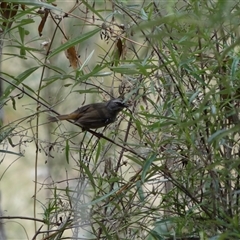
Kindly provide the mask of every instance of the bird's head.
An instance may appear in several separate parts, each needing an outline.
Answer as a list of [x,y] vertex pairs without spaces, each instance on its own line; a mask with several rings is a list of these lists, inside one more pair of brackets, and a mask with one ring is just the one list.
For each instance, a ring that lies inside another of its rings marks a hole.
[[121,98],[115,98],[117,99],[112,99],[107,103],[107,107],[110,111],[119,112],[125,108],[129,107],[129,105],[125,103],[123,99]]

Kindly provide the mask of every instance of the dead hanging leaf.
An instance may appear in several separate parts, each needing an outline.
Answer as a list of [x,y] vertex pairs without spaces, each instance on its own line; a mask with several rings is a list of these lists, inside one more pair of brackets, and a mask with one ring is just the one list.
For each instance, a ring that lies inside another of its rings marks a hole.
[[113,60],[112,67],[113,65],[116,66],[118,65],[123,52],[123,47],[124,47],[121,39],[119,38],[116,43],[113,51]]
[[[95,22],[94,10],[93,13],[92,18],[94,24]],[[95,2],[94,0],[92,7],[95,11]]]
[[25,11],[25,5],[23,4],[21,4],[21,9]]
[[49,10],[48,9],[44,9],[44,14],[40,23],[38,27],[39,36],[42,36],[42,32],[46,22],[49,12]]
[[[78,68],[78,60],[79,62],[78,56],[76,51],[75,46],[73,46],[71,47],[66,50],[65,49],[65,54],[68,59],[69,59],[70,65],[74,70]],[[68,40],[64,38],[63,40],[62,38],[62,44],[66,43],[67,41]]]
[[123,48],[122,40],[119,38],[117,42],[117,47],[119,54],[119,58],[120,58],[122,54]]
[[8,29],[12,27],[11,26],[13,22],[13,17],[17,14],[19,5],[15,3],[9,3],[9,4],[2,2],[0,6],[1,14],[3,18],[3,23],[2,25],[3,27]]

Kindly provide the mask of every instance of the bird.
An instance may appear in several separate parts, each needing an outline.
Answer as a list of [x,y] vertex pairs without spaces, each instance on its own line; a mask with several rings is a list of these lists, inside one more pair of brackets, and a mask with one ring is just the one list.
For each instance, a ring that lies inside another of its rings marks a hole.
[[95,129],[107,126],[109,124],[114,122],[119,112],[123,110],[125,108],[129,107],[129,105],[125,103],[123,99],[121,98],[115,98],[105,102],[88,104],[79,108],[73,112],[69,114],[59,115],[55,117],[52,116],[48,118],[50,122],[55,122],[61,120],[74,120],[77,124],[81,126],[83,130],[91,129]]

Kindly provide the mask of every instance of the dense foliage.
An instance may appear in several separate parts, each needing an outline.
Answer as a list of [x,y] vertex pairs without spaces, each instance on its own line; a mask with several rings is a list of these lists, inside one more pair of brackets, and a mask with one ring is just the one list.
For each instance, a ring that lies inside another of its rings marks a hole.
[[[9,186],[8,178],[15,164],[20,164],[22,172],[29,164],[34,170],[31,179],[20,177],[15,180],[25,186],[24,191],[32,191],[26,200],[29,204],[25,211],[8,216],[8,205],[3,205],[7,212],[1,216],[7,235],[12,219],[24,228],[23,238],[60,239],[240,239],[239,218],[240,157],[239,146],[239,101],[240,97],[239,68],[239,25],[240,5],[238,1],[107,1],[65,1],[43,3],[36,1],[6,1],[1,4],[1,82],[3,87],[1,102],[3,121],[1,125],[1,159],[0,180],[2,186]],[[105,128],[84,131],[73,122],[49,123],[47,117],[62,113],[68,113],[87,103],[102,102],[118,96],[123,96],[131,106],[119,114],[117,121]],[[14,200],[23,189],[16,189],[9,199],[9,204]],[[30,220],[31,226],[25,226],[26,220]],[[11,237],[18,236],[12,232]],[[4,198],[7,193],[2,192]]]

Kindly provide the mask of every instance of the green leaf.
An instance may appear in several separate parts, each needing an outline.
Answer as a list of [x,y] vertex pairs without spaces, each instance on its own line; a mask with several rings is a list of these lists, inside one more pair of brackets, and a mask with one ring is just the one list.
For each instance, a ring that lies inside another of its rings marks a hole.
[[211,144],[215,141],[219,141],[230,134],[232,134],[238,132],[239,132],[240,126],[240,125],[235,125],[235,126],[229,129],[221,129],[217,131],[209,137],[207,141],[208,141],[209,144]]
[[[13,84],[17,86],[20,84],[29,76],[40,67],[37,67],[39,66],[35,67],[34,67],[27,70],[22,73],[16,77],[15,81],[13,81]],[[15,88],[13,85],[9,85],[4,92],[3,96],[0,99],[1,100],[8,97],[10,94]]]
[[83,75],[81,75],[82,73],[82,71],[76,71],[76,76],[77,78],[76,85],[79,84],[79,80],[81,82],[87,79],[88,79],[93,76],[97,76],[95,75],[97,74],[103,69],[107,66],[103,65],[101,66],[97,65],[87,74]]
[[145,198],[144,192],[142,186],[142,182],[141,181],[137,181],[136,183],[137,191],[138,194],[141,202],[144,202]]
[[153,153],[144,163],[144,164],[141,176],[141,181],[144,182],[145,180],[146,175],[152,163],[156,158],[157,154],[155,153]]
[[[66,72],[61,68],[48,63],[45,63],[45,66],[54,71],[60,74],[59,77],[61,79],[66,79],[64,77],[66,74]],[[60,76],[63,75],[63,78]],[[73,77],[71,75],[68,76]]]
[[[23,45],[17,45],[11,44],[13,45],[6,45],[6,47],[16,48],[17,50],[17,48],[21,50],[23,47],[25,51],[32,52],[30,51],[35,52],[40,52],[40,50],[35,48],[27,47]],[[6,56],[11,56],[22,57],[17,54],[9,53],[11,54],[5,53]],[[47,65],[46,63],[45,65]]]
[[235,80],[236,73],[238,69],[239,59],[238,57],[235,57],[233,60],[231,68],[231,72],[230,73],[231,79],[232,81]]
[[23,27],[19,26],[18,28],[19,32],[18,30],[20,38],[22,43],[24,43],[25,31],[25,29]]
[[24,156],[23,155],[22,153],[16,153],[11,151],[5,150],[0,150],[0,153],[9,154],[20,156]]
[[139,73],[139,69],[137,68],[135,64],[123,64],[125,65],[120,65],[117,67],[111,67],[111,70],[114,72],[124,74],[130,75],[137,74]]
[[61,52],[66,50],[88,39],[100,31],[100,29],[98,28],[92,31],[88,32],[73,39],[71,39],[65,43],[63,44],[59,47],[49,54],[48,58],[50,58]]
[[26,52],[24,47],[21,47],[20,50],[20,56],[25,59],[27,59],[23,56],[26,56]]
[[147,240],[164,240],[166,239],[159,234],[159,233],[154,230],[151,230],[149,233],[148,238],[147,236]]
[[136,157],[129,155],[125,155],[125,157],[126,157],[137,164],[141,166],[143,165],[143,162],[137,157]]
[[[163,219],[165,220],[156,221],[154,225],[155,225],[153,229],[149,232],[150,236],[153,236],[155,240],[156,239],[162,240],[166,239],[166,236],[171,236],[173,233],[172,229],[173,230],[175,226],[173,222],[167,219]],[[147,239],[149,240],[152,239],[148,237]]]
[[143,8],[141,10],[141,16],[140,16],[142,20],[146,20],[144,21],[148,20],[148,16]]
[[43,82],[47,82],[40,88],[43,89],[49,85],[56,81],[60,81],[71,78],[73,76],[69,75],[64,75],[66,74],[62,75],[56,74],[57,75],[53,75],[43,79]]
[[28,69],[22,73],[17,76],[16,79],[18,82],[19,83],[21,83],[23,81],[35,71],[40,67],[38,65],[37,67],[33,67],[29,69]]
[[66,142],[65,153],[67,163],[69,164],[69,151],[70,147],[69,146],[69,142],[67,138]]
[[94,53],[94,49],[87,57],[85,61],[83,62],[80,68],[80,70],[84,69],[84,67],[86,67],[89,62],[92,58]]
[[14,127],[10,127],[12,128],[8,128],[8,129],[4,131],[1,129],[0,130],[0,143],[6,138],[10,135],[10,133],[16,128]]
[[68,83],[70,84],[65,84],[62,86],[67,87],[72,86],[72,83]]
[[53,10],[62,11],[62,10],[57,8],[52,5],[42,2],[41,2],[37,0],[6,0],[1,2],[13,3],[22,4],[35,6],[39,7],[43,7]]
[[[109,230],[106,224],[104,224],[104,223],[100,218],[96,218],[95,220],[98,225],[99,225],[99,229],[101,229],[103,236],[104,234],[104,239],[110,239],[108,240],[112,239],[110,240],[114,239],[109,235]],[[88,238],[91,239],[96,239],[94,238]]]
[[97,15],[100,19],[101,20],[103,20],[104,22],[104,20],[101,14],[98,13],[100,12],[96,10],[96,9],[91,6],[93,5],[90,5],[87,1],[83,0],[80,2],[85,5],[87,9]]
[[134,119],[134,122],[138,132],[140,138],[142,138],[143,133],[142,132],[141,122],[137,119]]
[[217,131],[211,135],[208,139],[208,143],[210,143],[210,144],[214,141],[218,140],[223,137],[227,135],[228,133],[229,132],[225,129],[221,129]]
[[102,145],[100,141],[99,141],[96,152],[95,162],[97,162],[100,155],[102,151]]
[[99,94],[100,92],[100,90],[98,89],[92,88],[94,89],[82,90],[75,90],[71,92],[78,92],[80,94],[91,93],[95,93]]
[[100,72],[93,75],[96,77],[101,77],[108,76],[112,75],[112,72]]
[[80,166],[83,168],[85,173],[86,173],[88,180],[90,180],[91,184],[91,185],[94,189],[95,190],[96,186],[95,188],[96,184],[94,180],[93,175],[89,169],[89,167],[85,165],[86,164],[82,161],[79,161]]
[[96,199],[95,200],[85,204],[82,204],[81,207],[85,207],[87,206],[94,205],[101,202],[107,198],[112,195],[120,189],[120,187],[118,187],[114,189],[110,192]]
[[[36,91],[28,86],[27,84],[22,83],[22,86],[27,89],[35,95],[37,96]],[[39,95],[39,100],[44,101],[42,102],[48,103],[46,99],[40,96]]]

